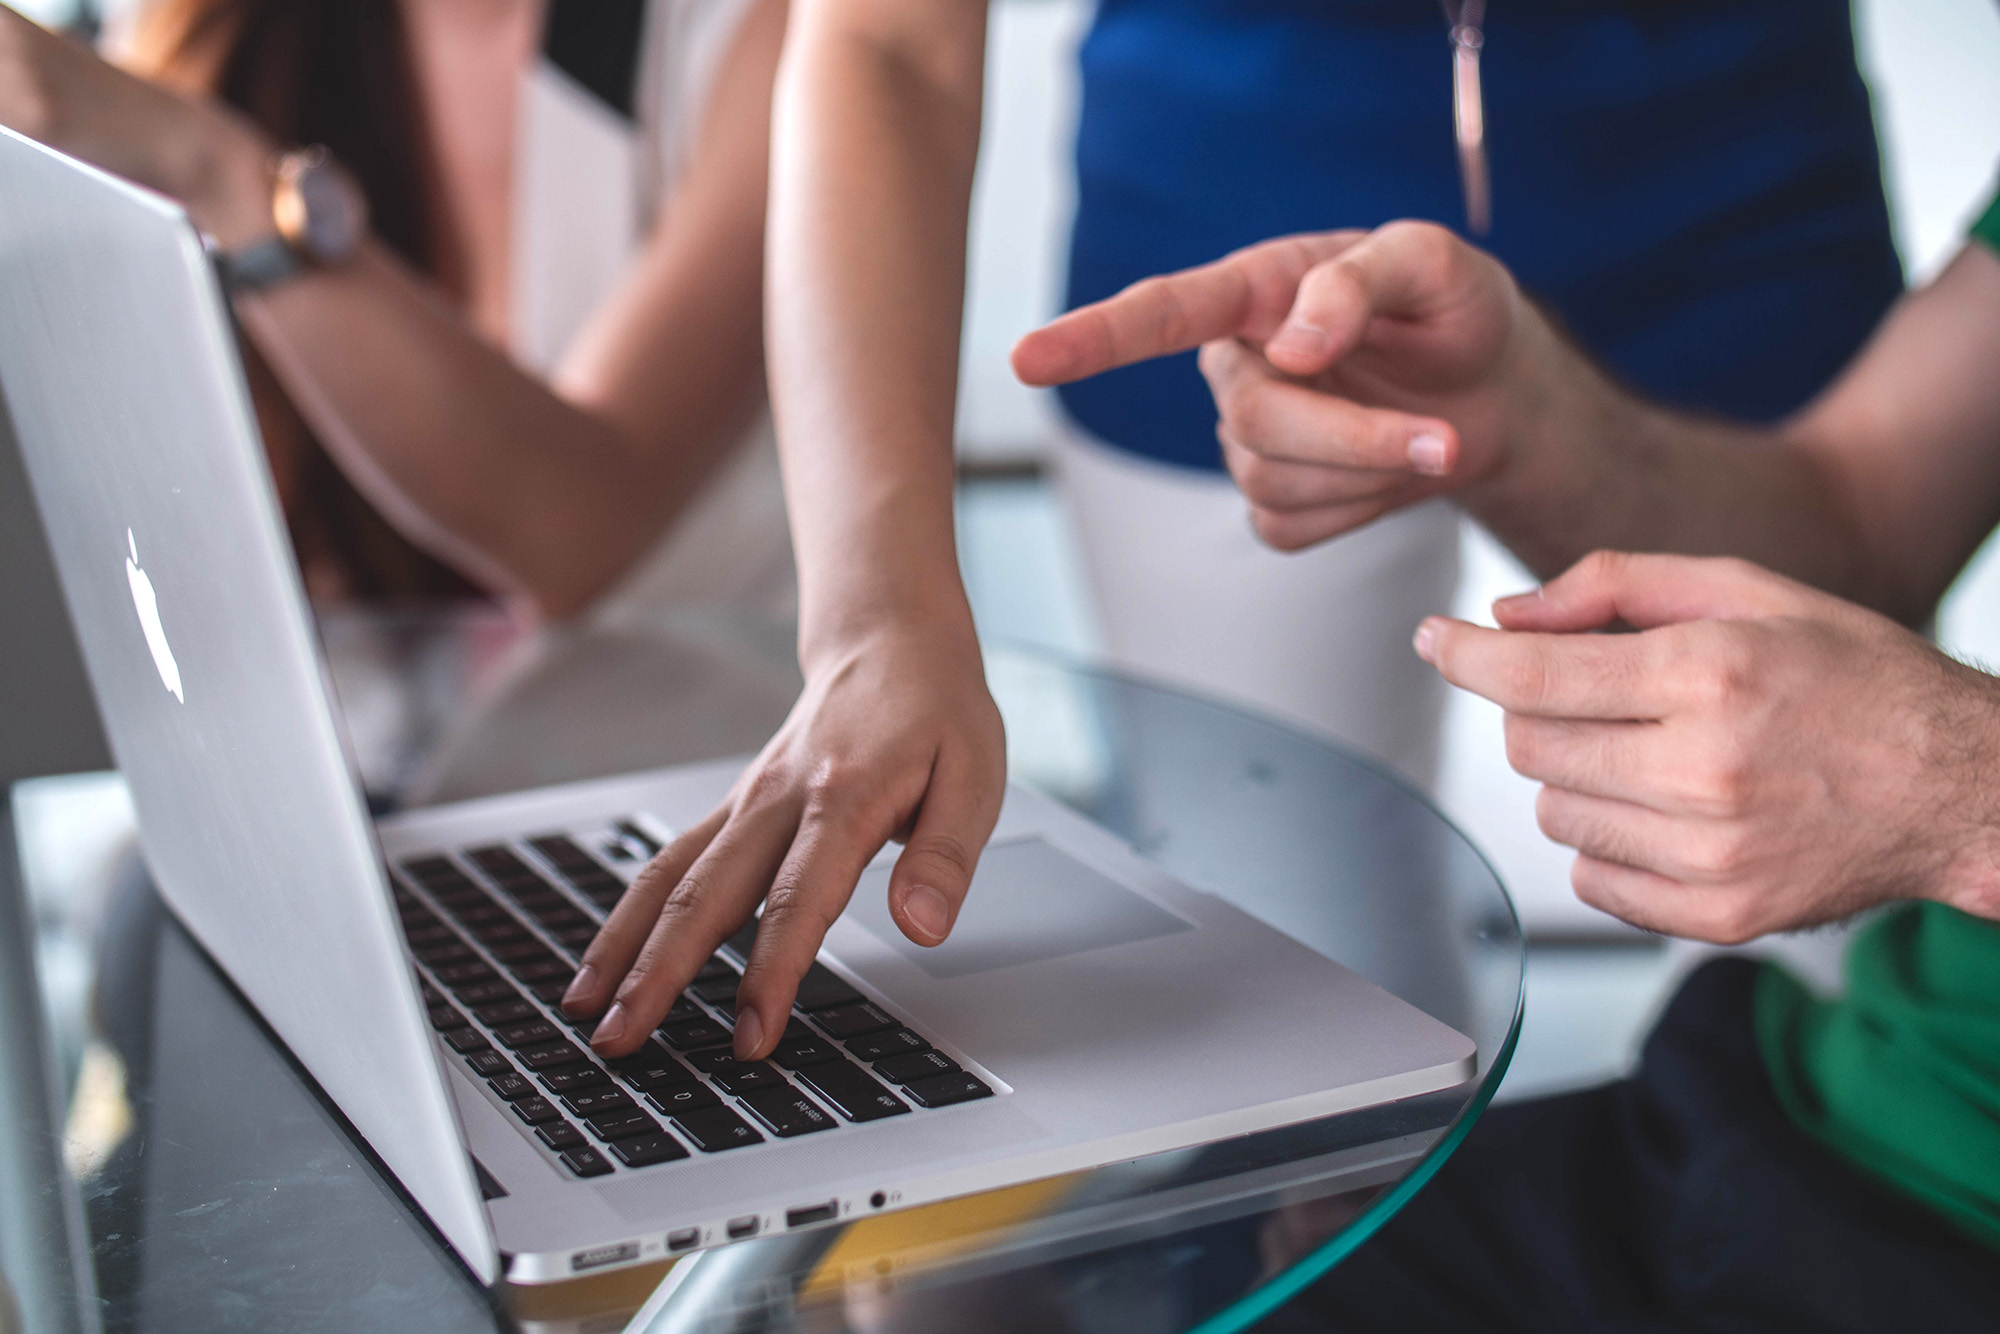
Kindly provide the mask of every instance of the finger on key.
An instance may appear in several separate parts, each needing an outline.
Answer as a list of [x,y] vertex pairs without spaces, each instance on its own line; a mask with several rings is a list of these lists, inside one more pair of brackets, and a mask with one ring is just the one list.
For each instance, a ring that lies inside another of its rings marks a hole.
[[730,808],[727,802],[677,837],[650,860],[624,892],[583,955],[577,974],[562,998],[561,1009],[573,1019],[599,1014],[607,1005],[619,979],[629,971],[658,918],[662,906],[699,855],[705,851],[728,819]]
[[618,983],[614,999],[591,1038],[592,1047],[607,1058],[629,1055],[664,1018],[668,1010],[716,948],[747,921],[766,892],[796,829],[795,808],[785,802],[739,807],[668,897],[633,966]]
[[893,819],[852,809],[809,809],[790,851],[774,880],[738,993],[735,1047],[738,1060],[762,1059],[782,1037],[799,982],[813,962],[828,930],[844,909],[864,868],[892,833]]

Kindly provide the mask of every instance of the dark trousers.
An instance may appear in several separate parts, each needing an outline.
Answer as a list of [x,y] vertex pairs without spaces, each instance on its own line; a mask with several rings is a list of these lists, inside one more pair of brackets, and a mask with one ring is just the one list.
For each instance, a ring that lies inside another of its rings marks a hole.
[[1354,1255],[1258,1328],[1267,1334],[1313,1331],[1617,1331],[2000,1331],[2000,1254],[1959,1234],[1924,1208],[1865,1177],[1791,1125],[1770,1089],[1750,1022],[1756,966],[1738,958],[1706,964],[1685,983],[1647,1044],[1634,1078],[1572,1095],[1491,1109],[1432,1183]]

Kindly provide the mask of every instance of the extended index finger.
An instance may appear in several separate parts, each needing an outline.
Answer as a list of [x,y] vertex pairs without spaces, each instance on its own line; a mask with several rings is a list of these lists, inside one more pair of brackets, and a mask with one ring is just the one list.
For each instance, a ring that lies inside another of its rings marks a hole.
[[1043,386],[1065,383],[1152,358],[1185,351],[1217,339],[1240,336],[1259,343],[1277,330],[1289,312],[1300,281],[1313,266],[1358,243],[1367,233],[1348,231],[1281,238],[1246,248],[1207,265],[1140,281],[1105,300],[1081,307],[1022,337],[1010,358],[1017,376],[1027,384]]
[[1612,635],[1539,634],[1490,629],[1443,617],[1430,617],[1418,628],[1416,651],[1453,684],[1491,700],[1510,713],[1536,717],[1617,720],[1652,720],[1667,716],[1673,703],[1671,675],[1658,669],[1655,640],[1646,634]]

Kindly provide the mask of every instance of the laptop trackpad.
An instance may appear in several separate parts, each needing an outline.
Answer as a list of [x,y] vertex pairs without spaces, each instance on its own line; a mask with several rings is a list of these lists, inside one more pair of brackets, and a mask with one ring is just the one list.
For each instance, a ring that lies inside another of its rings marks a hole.
[[863,877],[845,915],[899,955],[937,979],[951,979],[1190,930],[1191,924],[1037,837],[988,846],[982,857],[969,894],[947,941],[933,949],[919,946],[904,936],[889,914],[886,898],[889,867],[878,867]]

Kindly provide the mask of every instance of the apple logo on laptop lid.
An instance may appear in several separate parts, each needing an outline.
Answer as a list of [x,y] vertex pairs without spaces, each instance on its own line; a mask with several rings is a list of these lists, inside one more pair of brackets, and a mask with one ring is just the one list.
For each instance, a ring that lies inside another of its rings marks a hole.
[[132,530],[128,528],[128,554],[125,564],[129,587],[145,639],[164,686],[180,702],[185,702],[181,676],[161,621],[156,593],[148,574],[138,564],[135,539]]

